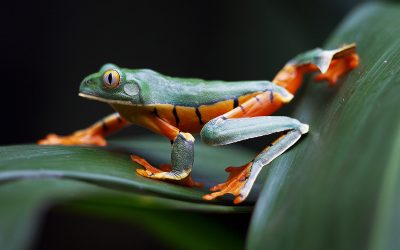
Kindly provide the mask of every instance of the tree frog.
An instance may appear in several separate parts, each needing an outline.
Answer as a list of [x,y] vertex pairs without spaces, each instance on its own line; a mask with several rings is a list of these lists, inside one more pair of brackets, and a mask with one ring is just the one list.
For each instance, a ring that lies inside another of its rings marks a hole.
[[99,71],[84,78],[80,86],[79,96],[89,99],[109,103],[116,112],[87,128],[66,136],[50,134],[38,144],[87,145],[106,146],[105,136],[133,124],[139,125],[168,138],[172,143],[171,158],[171,165],[158,168],[152,166],[144,159],[133,154],[131,159],[145,168],[136,170],[138,174],[147,178],[170,181],[189,186],[200,186],[201,184],[192,180],[191,175],[194,158],[194,138],[191,133],[200,133],[202,141],[209,145],[218,146],[276,133],[281,133],[280,137],[262,151],[250,162],[240,167],[230,167],[225,170],[230,173],[227,181],[211,188],[211,193],[202,197],[207,201],[228,193],[233,194],[235,204],[245,201],[261,169],[297,142],[301,136],[309,132],[309,126],[295,119],[284,116],[270,116],[284,104],[289,103],[300,86],[304,73],[317,71],[316,81],[327,80],[332,86],[343,74],[358,66],[359,58],[355,51],[356,45],[350,44],[331,50],[314,49],[301,54],[288,62],[278,73],[272,81],[243,81],[231,82],[169,77],[148,69],[131,69],[121,68],[113,64],[106,64]]

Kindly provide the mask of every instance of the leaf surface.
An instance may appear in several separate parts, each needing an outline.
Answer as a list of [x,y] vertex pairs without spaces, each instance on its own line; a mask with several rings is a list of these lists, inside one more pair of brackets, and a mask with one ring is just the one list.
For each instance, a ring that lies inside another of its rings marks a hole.
[[296,106],[293,117],[310,124],[310,133],[293,148],[271,164],[268,178],[257,203],[250,227],[247,245],[248,249],[258,249],[268,247],[268,249],[392,249],[399,246],[400,219],[399,215],[400,199],[398,192],[400,185],[400,88],[400,6],[395,4],[364,4],[352,12],[332,35],[324,48],[333,48],[345,43],[356,42],[361,61],[360,66],[338,82],[334,88],[329,88],[324,84],[306,83],[303,95]]
[[[241,206],[233,206],[230,197],[213,202],[205,202],[200,198],[209,190],[184,187],[145,178],[137,175],[134,169],[141,167],[131,161],[129,155],[132,153],[144,156],[152,163],[166,163],[170,160],[169,142],[153,137],[144,137],[131,140],[113,140],[108,148],[23,145],[0,147],[0,249],[24,249],[29,246],[46,211],[51,207],[56,205],[69,204],[69,206],[104,216],[112,217],[118,214],[120,219],[142,224],[152,234],[170,244],[185,248],[190,246],[190,240],[218,242],[232,248],[243,244],[244,235],[228,241],[230,233],[238,233],[227,227],[206,219],[208,214],[249,213],[252,209],[251,201]],[[250,151],[235,147],[217,149],[199,144],[196,149],[196,160],[194,174],[196,180],[204,182],[209,186],[224,180],[228,175],[222,170],[228,165],[241,165],[255,155]],[[180,237],[190,223],[188,212],[193,213],[192,225],[196,227],[197,234],[186,239]],[[193,248],[200,249],[207,246],[198,242]],[[169,226],[168,233],[161,233]],[[217,238],[219,234],[223,239]],[[222,232],[216,235],[216,231]]]

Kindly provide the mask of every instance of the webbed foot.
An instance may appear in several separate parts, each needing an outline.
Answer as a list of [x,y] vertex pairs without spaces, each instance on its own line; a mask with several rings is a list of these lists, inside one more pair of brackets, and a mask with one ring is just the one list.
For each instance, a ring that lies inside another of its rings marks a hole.
[[331,86],[335,84],[340,77],[345,74],[349,71],[357,67],[359,63],[359,58],[357,54],[353,53],[349,55],[341,58],[335,59],[332,61],[329,67],[327,72],[319,74],[315,77],[315,80],[318,81],[327,80]]
[[193,187],[202,187],[203,185],[202,183],[196,182],[192,179],[190,172],[183,172],[181,173],[173,172],[170,164],[163,164],[158,168],[154,167],[144,159],[140,157],[135,155],[131,155],[131,159],[135,162],[144,167],[146,169],[136,169],[136,172],[140,175],[148,178],[162,180],[172,183],[184,186]]
[[229,167],[224,170],[230,174],[226,182],[219,184],[215,186],[210,189],[213,193],[203,196],[203,199],[208,200],[212,200],[218,197],[229,193],[235,195],[234,204],[237,204],[241,202],[246,198],[249,193],[250,189],[244,187],[247,183],[250,172],[253,162],[252,162],[240,167]]
[[87,145],[106,146],[107,142],[106,141],[102,135],[96,134],[91,133],[86,130],[80,130],[70,135],[64,136],[62,136],[54,134],[49,134],[43,139],[38,141],[37,143],[41,145]]

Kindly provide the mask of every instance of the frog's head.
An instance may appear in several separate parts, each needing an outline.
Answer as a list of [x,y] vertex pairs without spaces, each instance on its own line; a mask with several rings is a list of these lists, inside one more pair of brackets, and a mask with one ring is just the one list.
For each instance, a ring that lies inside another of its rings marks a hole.
[[113,64],[104,64],[99,71],[86,77],[81,83],[79,91],[79,95],[85,98],[91,99],[104,102],[111,104],[123,104],[125,105],[140,104],[139,87],[135,81],[126,77],[126,70],[122,69],[117,66]]

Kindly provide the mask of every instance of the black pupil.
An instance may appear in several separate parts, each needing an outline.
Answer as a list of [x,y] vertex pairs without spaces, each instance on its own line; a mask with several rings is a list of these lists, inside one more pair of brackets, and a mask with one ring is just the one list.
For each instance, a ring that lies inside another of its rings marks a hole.
[[109,84],[112,84],[112,74],[111,72],[108,76],[108,80]]

